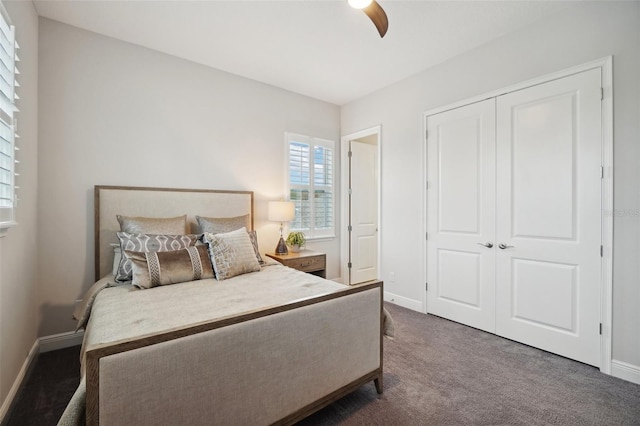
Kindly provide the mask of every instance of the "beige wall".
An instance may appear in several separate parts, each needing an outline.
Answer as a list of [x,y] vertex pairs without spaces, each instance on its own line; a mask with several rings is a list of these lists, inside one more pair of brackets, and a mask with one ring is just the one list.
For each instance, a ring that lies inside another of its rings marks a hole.
[[[339,107],[133,45],[42,18],[40,22],[39,163],[39,335],[43,336],[73,330],[74,324],[70,317],[74,303],[93,282],[93,185],[119,185],[254,190],[256,198],[256,223],[262,251],[272,251],[277,243],[278,224],[266,222],[266,201],[281,198],[284,186],[284,132],[289,131],[339,141]],[[328,255],[328,277],[339,276],[339,244],[336,240],[310,244],[310,248],[326,251]]]
[[[613,359],[630,364],[640,371],[640,221],[640,85],[640,2],[588,2],[574,4],[564,13],[538,22],[518,32],[506,36],[342,107],[342,133],[347,134],[382,124],[382,238],[385,242],[381,257],[385,290],[395,295],[407,305],[421,307],[424,292],[422,247],[424,236],[420,231],[423,225],[423,161],[423,115],[426,111],[597,59],[613,55],[614,79],[614,216],[613,279]],[[388,281],[390,272],[395,272],[396,283]]]
[[20,72],[19,81],[21,85],[19,92],[21,98],[17,103],[20,110],[19,115],[20,151],[18,155],[20,176],[16,183],[20,186],[17,214],[18,225],[10,229],[5,237],[0,238],[0,404],[4,403],[16,380],[37,338],[37,279],[35,265],[37,249],[37,174],[38,158],[37,147],[38,41],[38,19],[32,2],[3,2],[17,31],[17,39],[21,48],[18,54],[22,61],[18,63]]

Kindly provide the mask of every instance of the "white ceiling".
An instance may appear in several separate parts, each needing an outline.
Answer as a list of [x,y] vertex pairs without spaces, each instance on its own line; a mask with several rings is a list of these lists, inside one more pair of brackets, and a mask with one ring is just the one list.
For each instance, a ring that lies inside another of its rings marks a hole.
[[558,1],[423,1],[378,0],[388,15],[390,29],[382,40],[364,12],[349,7],[345,0],[231,1],[207,0],[194,1],[182,0],[35,0],[34,4],[40,16],[149,48],[335,104],[342,105],[520,28],[546,16],[557,13],[577,3]]

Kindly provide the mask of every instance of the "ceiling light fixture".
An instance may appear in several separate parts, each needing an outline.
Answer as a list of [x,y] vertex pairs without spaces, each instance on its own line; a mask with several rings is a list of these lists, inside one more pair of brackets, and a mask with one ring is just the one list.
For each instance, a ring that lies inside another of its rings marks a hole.
[[368,6],[372,3],[372,0],[347,0],[349,5],[353,8],[358,9],[362,9]]
[[378,3],[374,0],[347,0],[348,4],[353,8],[363,10],[368,17],[369,17],[376,27],[381,37],[384,37],[388,29],[388,19],[386,13]]

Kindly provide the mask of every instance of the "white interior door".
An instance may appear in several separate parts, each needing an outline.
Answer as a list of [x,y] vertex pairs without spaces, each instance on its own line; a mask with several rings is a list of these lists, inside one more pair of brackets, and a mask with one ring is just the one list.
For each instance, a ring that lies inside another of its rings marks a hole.
[[599,325],[600,321],[601,229],[601,70],[595,69],[498,97],[497,102],[497,228],[496,334],[594,365],[599,365],[600,349]]
[[491,99],[427,117],[428,178],[427,203],[428,214],[427,227],[427,280],[429,287],[427,294],[427,312],[491,332],[495,330],[495,225],[495,100]]
[[350,248],[350,284],[356,284],[378,278],[378,231],[377,146],[362,142],[350,141],[349,167],[350,179]]

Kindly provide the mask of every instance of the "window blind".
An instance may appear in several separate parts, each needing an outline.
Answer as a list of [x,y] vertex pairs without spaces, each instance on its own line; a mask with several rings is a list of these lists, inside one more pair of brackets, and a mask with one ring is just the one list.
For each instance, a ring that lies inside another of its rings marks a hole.
[[16,52],[19,47],[15,39],[15,27],[11,24],[5,9],[0,6],[0,146],[0,227],[5,227],[14,223],[14,210],[16,202],[15,192],[16,188],[16,165],[18,161],[16,153],[19,149],[14,141],[19,137],[16,133],[17,121],[15,115],[18,111],[15,101],[19,98],[16,92],[17,83],[16,76],[19,72],[15,64],[19,59]]
[[295,217],[291,224],[291,228],[297,230],[311,230],[311,205],[309,196],[311,168],[310,170],[310,144],[294,141],[289,141],[289,172],[290,194],[290,200],[295,203]]
[[315,229],[329,230],[333,229],[333,150],[323,146],[314,146],[314,193],[313,204]]
[[312,237],[334,236],[334,159],[334,142],[306,136],[289,134],[287,139],[288,147],[288,160],[289,190],[290,200],[295,203],[296,215],[290,226],[292,230],[299,230]]

